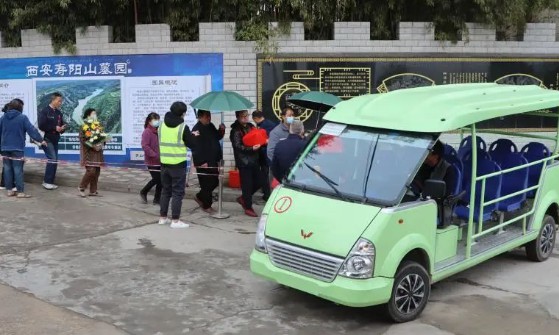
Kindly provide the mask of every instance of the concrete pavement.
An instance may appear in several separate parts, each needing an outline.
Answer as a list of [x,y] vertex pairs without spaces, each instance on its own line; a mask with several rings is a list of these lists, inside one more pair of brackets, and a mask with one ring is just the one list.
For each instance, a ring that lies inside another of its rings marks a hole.
[[[14,311],[10,308],[0,308],[0,334],[66,334],[49,325],[65,324],[67,319],[75,317],[76,327],[67,334],[86,334],[95,327],[110,327],[95,334],[171,334],[381,334],[391,335],[412,334],[474,334],[478,335],[553,334],[559,329],[559,289],[556,284],[559,273],[559,256],[556,252],[547,263],[528,263],[521,251],[509,253],[435,285],[432,292],[431,300],[421,319],[407,324],[393,325],[386,322],[378,308],[355,309],[343,307],[285,287],[256,278],[249,271],[248,258],[253,246],[256,219],[243,216],[238,204],[226,203],[223,209],[232,215],[230,219],[220,221],[211,218],[188,200],[184,201],[184,218],[193,224],[189,229],[175,230],[154,223],[157,219],[157,207],[139,204],[136,194],[104,192],[104,197],[81,199],[72,187],[49,192],[35,185],[28,185],[33,199],[16,199],[0,194],[0,281],[22,293],[0,286],[0,299],[8,289],[12,301],[25,303],[30,298],[37,308],[26,308],[27,313]],[[27,328],[13,328],[14,323]]]
[[[99,184],[101,190],[138,194],[140,191],[150,179],[149,172],[139,166],[135,168],[119,167],[110,165],[102,168]],[[61,162],[57,170],[56,184],[63,186],[74,188],[78,186],[84,173],[84,168],[79,165],[79,162]],[[42,183],[44,175],[45,164],[43,160],[30,158],[26,161],[24,170],[25,176],[25,181],[38,184]],[[186,190],[185,198],[193,198],[194,194],[198,192],[198,180],[193,169],[188,176],[188,186]],[[223,197],[224,201],[231,202],[235,202],[236,197],[241,195],[240,189],[229,188],[226,182],[224,185]],[[260,192],[256,195],[255,199],[259,198]]]

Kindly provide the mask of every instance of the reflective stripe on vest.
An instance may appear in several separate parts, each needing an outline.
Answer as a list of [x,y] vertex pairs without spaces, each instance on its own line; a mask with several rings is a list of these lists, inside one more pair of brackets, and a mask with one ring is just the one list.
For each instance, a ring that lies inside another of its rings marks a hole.
[[181,163],[187,160],[187,148],[184,144],[182,139],[185,128],[185,124],[183,122],[179,127],[173,128],[167,127],[163,122],[158,129],[160,153],[160,159],[162,164],[166,164],[173,165]]

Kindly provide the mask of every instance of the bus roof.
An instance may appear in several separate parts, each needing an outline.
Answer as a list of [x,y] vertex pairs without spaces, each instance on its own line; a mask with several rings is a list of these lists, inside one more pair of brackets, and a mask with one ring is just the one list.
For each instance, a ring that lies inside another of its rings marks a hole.
[[559,106],[559,91],[552,90],[533,85],[507,85],[481,83],[483,84],[456,84],[404,89],[382,94],[371,94],[357,97],[339,103],[326,114],[324,119],[328,121],[361,126],[407,131],[436,133],[455,130],[482,121],[505,116],[535,111]]

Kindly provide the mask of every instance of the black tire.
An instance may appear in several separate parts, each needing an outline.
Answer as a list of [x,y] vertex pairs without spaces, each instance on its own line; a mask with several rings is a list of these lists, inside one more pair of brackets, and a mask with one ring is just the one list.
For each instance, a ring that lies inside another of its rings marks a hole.
[[417,318],[423,311],[428,301],[430,293],[430,279],[429,275],[423,266],[416,262],[410,261],[406,261],[401,264],[395,277],[391,297],[386,307],[389,318],[395,322],[400,323],[408,322]]
[[533,241],[527,243],[525,247],[527,256],[529,260],[537,262],[542,262],[548,259],[552,253],[555,245],[556,233],[556,223],[554,218],[549,215],[545,215],[537,238]]

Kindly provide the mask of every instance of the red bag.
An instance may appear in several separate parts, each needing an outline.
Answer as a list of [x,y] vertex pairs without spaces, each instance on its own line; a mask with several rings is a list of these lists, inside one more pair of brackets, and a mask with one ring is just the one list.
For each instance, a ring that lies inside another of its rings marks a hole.
[[252,147],[256,145],[262,145],[260,146],[266,145],[268,138],[266,131],[263,129],[252,128],[248,133],[243,136],[242,140],[244,145],[248,147]]

